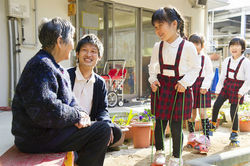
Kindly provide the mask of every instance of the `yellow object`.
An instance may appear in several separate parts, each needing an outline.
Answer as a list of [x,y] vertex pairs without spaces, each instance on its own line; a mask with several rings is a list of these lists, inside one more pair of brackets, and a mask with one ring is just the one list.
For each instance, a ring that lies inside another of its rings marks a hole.
[[72,16],[76,15],[76,4],[74,3],[70,3],[72,4],[68,4],[68,16]]
[[232,132],[238,133],[238,130],[232,130]]
[[74,166],[74,155],[73,151],[69,151],[71,152],[67,152],[66,158],[65,158],[63,166]]

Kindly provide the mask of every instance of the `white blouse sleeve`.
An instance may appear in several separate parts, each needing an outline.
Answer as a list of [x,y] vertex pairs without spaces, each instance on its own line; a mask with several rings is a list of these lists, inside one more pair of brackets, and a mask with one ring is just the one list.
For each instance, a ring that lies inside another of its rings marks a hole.
[[157,76],[160,72],[159,57],[158,52],[159,54],[159,43],[156,43],[153,48],[152,54],[151,58],[150,63],[148,66],[149,74],[149,78],[148,80],[150,83],[151,84],[155,81],[157,80]]
[[242,86],[239,90],[238,94],[242,95],[242,96],[247,93],[250,89],[250,60],[246,58],[246,59],[243,60],[244,63],[242,65],[244,73],[244,76],[245,80]]
[[187,55],[187,66],[185,67],[189,68],[187,72],[182,79],[178,81],[178,82],[186,88],[193,85],[193,84],[197,78],[199,74],[200,68],[201,70],[200,61],[200,57],[198,55],[197,51],[195,47],[192,43],[184,43],[187,44],[186,49],[184,50]]
[[207,89],[207,91],[210,87],[212,82],[213,76],[213,67],[210,57],[206,56],[204,56],[204,68],[203,70],[205,71],[203,71],[205,75],[204,78],[201,88],[202,89]]

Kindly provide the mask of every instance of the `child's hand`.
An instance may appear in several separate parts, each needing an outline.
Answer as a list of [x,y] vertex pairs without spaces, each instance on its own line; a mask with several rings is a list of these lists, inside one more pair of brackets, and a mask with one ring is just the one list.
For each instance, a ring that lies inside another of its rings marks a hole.
[[200,93],[204,95],[205,94],[207,93],[207,89],[200,89]]
[[243,96],[239,94],[238,95],[238,99],[241,99]]
[[177,91],[178,92],[183,93],[185,91],[185,87],[183,86],[178,82],[175,86],[175,88]]
[[153,92],[156,92],[158,87],[160,87],[160,82],[159,81],[155,81],[151,84],[151,88]]

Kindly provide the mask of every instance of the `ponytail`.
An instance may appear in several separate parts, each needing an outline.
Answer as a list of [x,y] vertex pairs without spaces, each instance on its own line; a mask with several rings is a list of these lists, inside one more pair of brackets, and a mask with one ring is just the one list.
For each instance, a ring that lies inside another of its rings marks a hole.
[[179,13],[173,8],[172,10],[173,10],[177,18],[176,20],[178,24],[177,26],[177,30],[179,30],[179,33],[181,37],[185,38],[184,29],[184,21],[181,17]]

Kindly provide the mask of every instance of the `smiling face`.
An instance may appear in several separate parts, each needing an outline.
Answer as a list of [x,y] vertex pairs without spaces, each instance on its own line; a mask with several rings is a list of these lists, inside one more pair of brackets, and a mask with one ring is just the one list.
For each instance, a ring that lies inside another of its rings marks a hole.
[[165,21],[162,22],[156,21],[154,23],[155,32],[158,37],[163,41],[167,41],[167,42],[171,43],[173,39],[177,36],[177,23],[178,22],[174,21],[171,23],[169,23]]
[[234,58],[236,58],[240,56],[241,56],[242,52],[242,46],[239,44],[232,44],[234,45],[230,45],[229,50],[230,48],[230,52]]
[[87,44],[82,45],[79,52],[77,52],[77,57],[79,61],[79,67],[83,66],[84,67],[90,67],[92,69],[95,67],[99,59],[100,59],[98,55],[99,54],[98,49],[96,45],[89,43],[85,43]]

